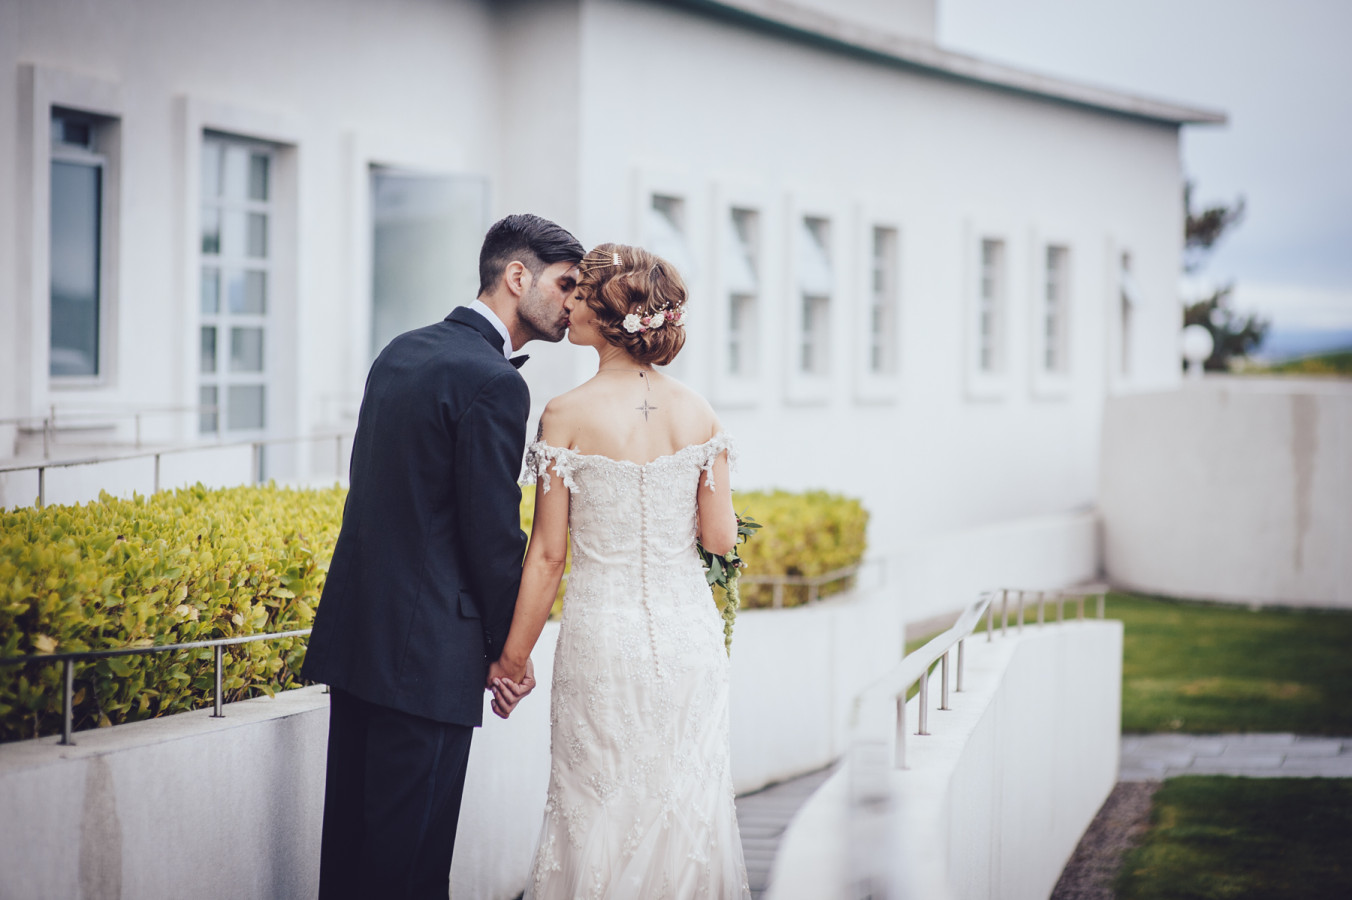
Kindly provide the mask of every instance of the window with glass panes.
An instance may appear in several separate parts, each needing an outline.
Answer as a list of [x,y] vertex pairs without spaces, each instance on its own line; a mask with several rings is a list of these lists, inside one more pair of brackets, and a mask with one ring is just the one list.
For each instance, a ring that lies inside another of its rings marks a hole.
[[273,152],[269,145],[208,133],[202,143],[202,167],[200,257],[200,432],[257,432],[267,428],[268,382],[268,326],[272,283],[270,232],[273,215],[272,196]]
[[91,378],[103,374],[101,354],[104,191],[106,160],[99,147],[100,121],[91,115],[56,109],[51,116],[49,374],[55,378]]
[[830,220],[809,216],[802,219],[799,283],[801,303],[801,320],[798,368],[804,374],[819,376],[829,372],[830,320],[831,299],[834,292],[834,275],[830,249]]
[[898,237],[896,229],[888,227],[874,227],[872,231],[871,282],[869,322],[868,370],[875,374],[890,374],[896,370],[896,316],[898,265]]
[[733,208],[730,212],[732,245],[728,250],[728,273],[725,280],[728,293],[727,365],[729,374],[743,376],[754,375],[758,365],[756,336],[759,287],[759,218],[756,210]]
[[1004,242],[996,239],[983,239],[981,245],[981,259],[978,314],[978,366],[981,372],[994,373],[1001,371],[1003,367],[1004,263]]
[[1043,366],[1045,371],[1052,373],[1066,372],[1066,356],[1068,297],[1068,249],[1060,246],[1048,246],[1046,250],[1045,271],[1045,295],[1043,317]]

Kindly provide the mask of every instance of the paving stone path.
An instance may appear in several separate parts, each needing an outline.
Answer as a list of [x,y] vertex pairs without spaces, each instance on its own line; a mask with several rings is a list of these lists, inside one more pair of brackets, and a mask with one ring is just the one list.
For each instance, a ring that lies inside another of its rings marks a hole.
[[1224,775],[1258,777],[1352,777],[1352,737],[1318,737],[1280,734],[1181,735],[1177,734],[1126,735],[1122,738],[1119,780],[1127,782],[1161,780],[1179,775]]
[[754,900],[762,898],[767,886],[771,867],[780,842],[787,827],[794,816],[807,800],[834,771],[834,766],[770,786],[754,793],[738,796],[736,802],[738,820],[746,861],[749,886]]

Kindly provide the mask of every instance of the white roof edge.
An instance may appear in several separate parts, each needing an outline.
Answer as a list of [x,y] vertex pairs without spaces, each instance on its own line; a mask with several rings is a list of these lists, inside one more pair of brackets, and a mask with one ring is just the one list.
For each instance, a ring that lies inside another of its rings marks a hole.
[[931,42],[874,29],[784,0],[677,0],[684,5],[715,7],[827,42],[955,78],[1119,114],[1175,124],[1225,124],[1229,118],[1225,112],[1154,99],[1041,74],[941,48]]

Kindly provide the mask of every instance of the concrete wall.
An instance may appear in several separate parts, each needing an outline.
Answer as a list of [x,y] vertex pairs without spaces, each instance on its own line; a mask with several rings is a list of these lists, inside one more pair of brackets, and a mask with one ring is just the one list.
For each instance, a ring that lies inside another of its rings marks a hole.
[[[61,748],[52,738],[0,746],[0,900],[67,897],[220,898],[312,896],[316,888],[328,702],[320,687],[228,705],[225,719],[211,719],[206,710],[76,735],[76,747]],[[741,613],[734,640],[731,743],[735,787],[743,792],[825,765],[844,751],[849,699],[899,660],[903,648],[898,606],[875,594],[827,601],[813,607]],[[507,899],[522,892],[542,817],[549,772],[549,684],[558,625],[548,624],[533,656],[541,685],[506,723],[487,713],[472,746],[452,883],[456,897]]]
[[1104,421],[1100,499],[1107,575],[1117,586],[1175,596],[1237,602],[1352,607],[1352,384],[1347,381],[1210,377],[1173,391],[1110,399]]
[[[969,642],[966,691],[954,695],[951,711],[938,711],[937,685],[932,684],[929,736],[915,736],[918,697],[908,704],[907,770],[886,769],[882,784],[890,793],[890,814],[874,819],[850,804],[862,785],[854,762],[840,769],[807,803],[790,826],[779,851],[767,896],[775,900],[812,900],[860,895],[850,887],[868,875],[890,886],[885,895],[917,900],[961,900],[998,897],[1004,900],[1045,900],[1077,843],[1116,780],[1120,719],[1122,626],[1116,621],[1086,621],[1027,628],[988,645],[981,637]],[[890,721],[861,723],[864,729],[891,729]]]
[[[1072,516],[1095,503],[1103,399],[1109,392],[1168,387],[1178,383],[1176,278],[1179,264],[1180,184],[1177,129],[945,80],[658,2],[584,2],[579,234],[645,243],[645,213],[654,192],[684,200],[691,256],[689,341],[672,369],[712,399],[725,427],[741,441],[740,487],[825,488],[864,497],[873,516],[869,548],[900,572],[915,561],[917,547],[956,560],[985,587],[1001,583],[1001,559],[976,553],[968,532],[996,526],[1021,531],[1023,547],[1034,547],[1044,516]],[[794,373],[798,322],[795,230],[802,215],[826,216],[832,223],[836,285],[831,324],[833,366],[808,385]],[[723,286],[729,263],[727,223],[732,207],[754,209],[761,216],[759,372],[737,379],[723,371],[728,314]],[[896,375],[880,380],[863,371],[871,227],[895,224],[900,234],[899,351]],[[974,376],[971,345],[977,256],[983,236],[1006,240],[1008,270],[1007,370],[994,379]],[[1047,242],[1062,242],[1071,252],[1069,372],[1052,384],[1036,373],[1041,262]],[[1130,252],[1140,292],[1126,376],[1118,357],[1116,268],[1122,252]],[[575,353],[566,385],[591,375],[594,359]],[[935,596],[906,589],[903,601],[923,616]],[[1027,577],[1052,584],[1061,574],[1050,567]],[[971,595],[965,584],[951,591],[950,610]],[[1060,554],[1061,546],[1045,542],[1029,558]],[[572,349],[549,347],[537,354],[541,360]]]

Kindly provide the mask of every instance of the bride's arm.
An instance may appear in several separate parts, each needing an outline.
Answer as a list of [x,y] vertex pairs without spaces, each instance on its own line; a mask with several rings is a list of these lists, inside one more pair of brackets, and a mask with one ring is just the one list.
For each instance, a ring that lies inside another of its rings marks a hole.
[[[721,556],[732,550],[737,540],[737,524],[731,496],[728,455],[725,450],[714,460],[711,471],[707,475],[702,474],[699,481],[697,506],[700,542],[707,551]],[[709,478],[712,478],[713,490],[709,489]]]
[[491,689],[494,678],[506,678],[519,684],[525,675],[530,655],[548,617],[564,572],[568,545],[569,491],[563,480],[551,469],[541,474],[537,483],[534,519],[512,623],[501,657],[490,666],[488,685]]

